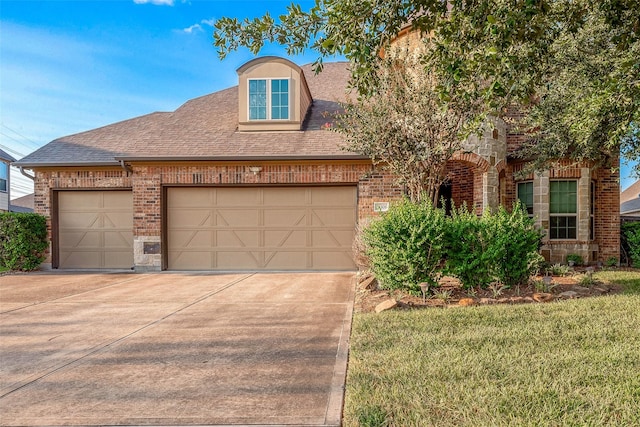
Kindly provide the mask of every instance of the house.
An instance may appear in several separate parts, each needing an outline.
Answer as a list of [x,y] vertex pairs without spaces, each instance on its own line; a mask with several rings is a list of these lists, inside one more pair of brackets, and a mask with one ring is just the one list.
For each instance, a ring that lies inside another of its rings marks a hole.
[[620,212],[621,216],[630,217],[640,217],[640,180],[638,180],[629,187],[622,192],[620,198]]
[[11,212],[28,213],[32,213],[34,209],[34,194],[32,193],[27,195],[14,199],[10,201],[9,209]]
[[1,149],[0,150],[0,212],[4,212],[9,211],[10,189],[10,164],[16,160],[13,157]]
[[[48,217],[51,247],[49,260],[54,268],[133,268],[137,271],[180,270],[355,270],[351,252],[356,225],[404,195],[393,177],[374,169],[369,158],[341,150],[341,135],[326,129],[327,112],[336,111],[344,98],[349,74],[347,63],[327,63],[319,75],[284,58],[264,57],[252,60],[238,69],[238,86],[190,100],[173,112],[155,113],[55,140],[15,164],[35,172],[35,211]],[[547,234],[543,254],[552,262],[563,261],[568,253],[578,253],[591,262],[619,256],[619,194],[617,174],[606,167],[573,166],[525,178],[515,178],[523,164],[510,155],[524,136],[510,133],[505,123],[496,119],[483,135],[468,141],[470,150],[458,153],[449,165],[450,184],[446,190],[457,206],[465,202],[478,212],[501,205],[510,206],[519,197]]]

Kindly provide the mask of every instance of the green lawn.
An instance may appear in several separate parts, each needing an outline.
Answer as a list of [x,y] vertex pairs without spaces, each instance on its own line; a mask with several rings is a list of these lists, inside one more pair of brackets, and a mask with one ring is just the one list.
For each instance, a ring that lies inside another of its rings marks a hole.
[[640,425],[640,273],[611,271],[598,273],[597,279],[622,284],[629,294],[541,304],[384,312],[380,314],[357,314],[354,318],[345,405],[344,426],[521,426],[623,426]]

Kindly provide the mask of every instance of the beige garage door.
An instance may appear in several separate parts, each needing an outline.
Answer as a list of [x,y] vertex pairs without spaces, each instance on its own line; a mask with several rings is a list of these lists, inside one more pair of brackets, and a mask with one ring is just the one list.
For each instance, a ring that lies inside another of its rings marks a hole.
[[356,187],[288,187],[284,188],[169,188],[167,196],[168,216],[167,220],[168,268],[180,270],[351,270],[355,268],[352,258],[352,245],[356,220]]
[[128,191],[66,191],[58,193],[58,246],[59,268],[111,269],[118,268],[130,269],[133,265],[133,214],[132,193]]

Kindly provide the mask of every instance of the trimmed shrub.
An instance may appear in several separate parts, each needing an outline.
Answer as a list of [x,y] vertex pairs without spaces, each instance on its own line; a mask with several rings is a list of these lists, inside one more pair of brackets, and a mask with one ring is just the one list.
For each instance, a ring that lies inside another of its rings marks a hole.
[[432,206],[430,202],[413,203],[406,199],[391,206],[388,212],[373,221],[363,232],[362,236],[370,266],[382,289],[403,289],[415,292],[420,292],[419,282],[429,282],[432,286],[436,286],[435,273],[440,265],[444,252],[445,216],[443,211]]
[[483,219],[468,210],[465,205],[457,209],[452,209],[452,217],[447,221],[446,234],[446,272],[458,278],[464,287],[468,289],[478,286],[486,287],[494,280],[492,268],[492,255],[489,251],[492,237]]
[[542,244],[543,235],[540,230],[536,229],[533,221],[524,210],[515,205],[511,213],[501,206],[495,214],[487,213],[481,218],[489,229],[488,233],[491,237],[488,251],[495,279],[508,286],[513,286],[525,283],[533,272],[539,268],[540,257],[538,252]]
[[47,235],[46,220],[44,216],[32,213],[0,213],[0,266],[13,270],[19,270],[28,271],[37,269],[45,258],[44,255],[45,251],[48,246],[47,239]]
[[447,273],[456,276],[466,289],[478,286],[485,287],[495,280],[507,286],[513,286],[526,282],[532,273],[538,269],[540,257],[538,251],[541,245],[542,234],[534,227],[534,223],[523,210],[515,206],[511,214],[501,206],[496,213],[485,212],[482,217],[478,217],[464,207],[454,211],[447,229]]

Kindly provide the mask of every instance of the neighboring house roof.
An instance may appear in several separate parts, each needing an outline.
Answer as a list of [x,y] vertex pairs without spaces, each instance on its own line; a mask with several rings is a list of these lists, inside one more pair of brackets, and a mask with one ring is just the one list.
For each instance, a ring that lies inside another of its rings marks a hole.
[[10,201],[9,211],[14,212],[34,212],[34,195],[33,193]]
[[316,75],[309,64],[302,67],[313,98],[313,104],[304,122],[303,131],[238,132],[238,86],[190,100],[173,112],[157,112],[81,133],[57,139],[17,162],[17,166],[29,167],[75,165],[107,165],[116,164],[121,160],[190,160],[296,158],[320,159],[325,158],[358,158],[362,157],[339,149],[342,139],[338,133],[325,130],[322,125],[332,120],[325,115],[340,109],[339,102],[345,100],[349,74],[347,62],[325,63],[323,71]]
[[5,163],[9,163],[14,162],[17,160],[1,149],[0,150],[0,161],[4,161]]
[[628,188],[621,192],[620,199],[621,204],[628,201],[639,198],[640,196],[640,180],[638,180],[629,187]]
[[620,214],[623,215],[633,215],[635,214],[640,215],[640,198],[636,197],[636,198],[625,202],[620,205]]

